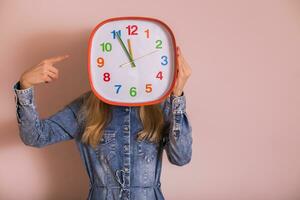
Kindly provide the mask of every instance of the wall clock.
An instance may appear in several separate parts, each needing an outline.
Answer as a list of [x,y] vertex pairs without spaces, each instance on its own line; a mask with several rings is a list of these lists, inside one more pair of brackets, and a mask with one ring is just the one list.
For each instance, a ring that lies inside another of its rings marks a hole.
[[94,94],[101,100],[109,104],[124,106],[138,106],[156,104],[161,102],[171,93],[176,81],[177,73],[176,48],[176,43],[174,35],[168,25],[157,19],[142,17],[119,17],[105,20],[97,25],[93,30],[90,36],[88,50],[88,72],[90,85]]

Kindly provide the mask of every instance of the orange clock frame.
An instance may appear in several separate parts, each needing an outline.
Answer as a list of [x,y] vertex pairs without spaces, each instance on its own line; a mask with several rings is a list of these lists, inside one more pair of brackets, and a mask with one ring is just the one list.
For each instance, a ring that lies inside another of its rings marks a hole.
[[[96,97],[104,102],[112,105],[123,106],[140,106],[157,104],[161,102],[168,97],[171,93],[174,87],[178,77],[178,68],[176,44],[176,40],[172,31],[170,27],[165,23],[158,19],[147,17],[130,16],[128,17],[120,17],[110,18],[103,21],[96,25],[93,29],[90,35],[88,45],[88,71],[89,81],[91,88],[93,92]],[[109,22],[115,21],[119,21],[121,20],[142,20],[155,22],[160,24],[166,28],[170,34],[172,42],[174,47],[173,52],[174,50],[174,58],[175,72],[174,74],[172,83],[168,91],[161,98],[151,101],[139,103],[125,103],[112,101],[105,98],[98,93],[95,88],[92,81],[91,72],[91,58],[91,51],[92,41],[95,34],[98,29],[103,25]]]

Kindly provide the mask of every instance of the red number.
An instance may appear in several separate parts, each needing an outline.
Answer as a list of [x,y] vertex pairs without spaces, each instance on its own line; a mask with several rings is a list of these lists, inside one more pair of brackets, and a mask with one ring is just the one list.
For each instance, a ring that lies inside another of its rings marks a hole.
[[146,84],[146,92],[148,93],[152,92],[152,84]]
[[143,31],[146,33],[146,37],[149,38],[150,36],[150,32],[148,28],[147,30]]
[[157,79],[158,77],[161,81],[163,77],[162,75],[162,71],[159,71],[157,75],[156,76]]
[[103,80],[107,82],[110,81],[110,73],[107,73],[107,72],[103,74]]
[[97,63],[98,67],[103,67],[104,65],[104,59],[102,57],[98,57],[100,58],[97,58]]
[[138,35],[137,30],[138,30],[138,26],[136,25],[130,25],[125,28],[128,29],[128,35]]

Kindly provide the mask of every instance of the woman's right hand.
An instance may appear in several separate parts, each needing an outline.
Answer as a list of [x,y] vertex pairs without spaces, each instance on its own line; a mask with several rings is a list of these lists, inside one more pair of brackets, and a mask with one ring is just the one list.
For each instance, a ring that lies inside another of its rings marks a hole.
[[39,63],[38,65],[31,68],[22,73],[20,80],[20,85],[21,89],[25,89],[37,84],[42,83],[47,83],[53,81],[54,79],[58,79],[58,69],[53,66],[55,64],[69,57],[69,55],[62,55],[64,56],[59,56],[46,59]]

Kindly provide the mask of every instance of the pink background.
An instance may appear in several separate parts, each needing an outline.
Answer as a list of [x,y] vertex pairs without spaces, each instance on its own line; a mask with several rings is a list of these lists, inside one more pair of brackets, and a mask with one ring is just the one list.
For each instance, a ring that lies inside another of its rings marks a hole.
[[132,15],[149,16],[161,19],[171,26],[186,58],[191,65],[192,75],[185,88],[187,99],[187,111],[190,117],[193,129],[193,158],[190,164],[180,167],[169,164],[165,154],[162,178],[162,188],[167,200],[293,200],[300,199],[300,114],[300,4],[298,0],[212,1],[188,1],[160,0],[144,1],[139,0],[117,1],[102,1],[38,0],[16,1],[0,0],[0,64],[1,68],[0,81],[1,92],[0,157],[0,199],[11,200],[42,200],[85,199],[88,191],[88,179],[74,141],[61,142],[41,149],[25,146],[19,138],[15,113],[14,97],[12,87],[23,71],[48,57],[69,53],[72,57],[56,66],[60,71],[60,79],[48,85],[35,85],[35,96],[40,117],[46,117],[54,113],[65,104],[89,88],[86,69],[88,36],[92,28],[99,22],[110,17]]

